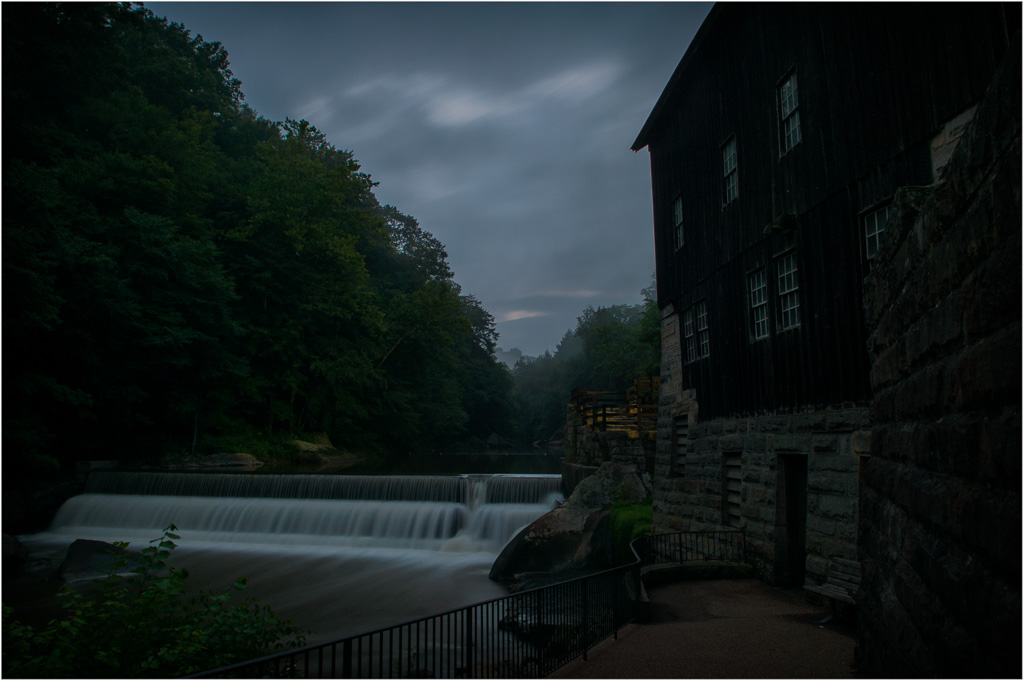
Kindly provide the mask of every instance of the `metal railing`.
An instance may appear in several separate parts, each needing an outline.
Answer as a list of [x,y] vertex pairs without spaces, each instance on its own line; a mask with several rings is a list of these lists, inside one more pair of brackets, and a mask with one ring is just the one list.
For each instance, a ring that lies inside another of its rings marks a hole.
[[587,651],[637,618],[641,596],[641,568],[661,563],[688,560],[743,560],[743,535],[739,532],[694,532],[640,537],[630,544],[635,558],[632,563],[575,579],[502,597],[324,644],[313,645],[198,674],[189,678],[540,678],[544,677],[581,655],[586,659]]
[[720,531],[704,531],[682,532],[645,536],[636,539],[641,557],[643,567],[664,564],[684,563],[694,561],[723,561],[747,564],[745,534],[738,530],[724,530]]

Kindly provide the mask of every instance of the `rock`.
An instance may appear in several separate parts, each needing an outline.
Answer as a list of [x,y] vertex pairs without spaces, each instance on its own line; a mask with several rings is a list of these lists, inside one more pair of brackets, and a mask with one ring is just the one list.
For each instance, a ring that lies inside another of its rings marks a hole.
[[29,551],[14,535],[2,534],[2,564],[4,573],[9,576],[20,573],[29,557]]
[[156,468],[169,470],[182,469],[197,469],[230,467],[245,470],[253,470],[264,465],[263,461],[247,453],[221,453],[192,458],[181,459],[161,462]]
[[607,525],[610,508],[615,501],[622,500],[638,503],[646,499],[651,491],[634,464],[606,462],[592,475],[581,481],[567,500],[561,506],[546,514],[518,533],[501,552],[493,564],[489,575],[490,579],[506,585],[514,592],[558,580],[551,576],[566,578],[575,574],[583,574],[611,567],[612,549]]
[[485,442],[489,448],[507,448],[511,446],[511,442],[506,438],[493,431]]
[[330,469],[341,469],[363,461],[363,458],[337,449],[323,435],[320,442],[311,442],[295,440],[297,462],[319,464],[321,470]]
[[128,563],[121,572],[127,572],[138,562],[139,554],[117,547],[112,544],[100,541],[77,539],[70,546],[66,557],[58,569],[58,575],[66,582],[72,582],[93,579],[105,575],[110,570],[110,564],[120,557],[128,558]]

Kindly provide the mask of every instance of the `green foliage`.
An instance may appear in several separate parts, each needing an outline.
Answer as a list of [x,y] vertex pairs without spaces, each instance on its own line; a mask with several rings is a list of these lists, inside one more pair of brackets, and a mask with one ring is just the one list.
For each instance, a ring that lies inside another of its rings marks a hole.
[[546,353],[538,358],[522,358],[514,368],[515,396],[521,436],[526,443],[550,438],[553,433],[565,425],[567,408],[572,390],[576,388],[591,391],[625,391],[635,378],[660,375],[660,319],[656,302],[648,299],[643,304],[593,308],[589,306],[578,319],[576,329],[565,333],[554,354]]
[[81,593],[65,586],[61,591],[65,616],[38,629],[16,621],[10,609],[4,607],[3,673],[9,677],[79,678],[169,678],[195,673],[305,645],[305,636],[288,621],[281,621],[268,606],[261,606],[254,598],[235,603],[232,596],[246,587],[245,577],[221,591],[188,591],[189,572],[166,564],[179,538],[172,524],[136,558],[123,551],[128,545],[120,542],[104,576],[93,581],[92,588]]
[[225,429],[225,434],[221,435],[206,434],[199,439],[199,448],[205,451],[232,453],[243,452],[265,461],[273,460],[278,461],[293,459],[298,452],[295,442],[296,438],[284,433],[267,434],[244,423],[238,423],[234,427]]
[[256,456],[273,456],[279,442],[302,431],[325,431],[339,447],[352,449],[433,450],[510,428],[511,378],[494,357],[494,319],[454,282],[443,245],[411,217],[379,203],[351,151],[338,150],[308,121],[269,122],[243,104],[240,84],[232,77],[225,48],[130,4],[24,3],[5,8],[3,26],[5,125],[12,133],[3,157],[3,283],[13,295],[4,309],[6,352],[19,361],[7,364],[4,387],[17,396],[4,410],[5,470],[39,473],[73,460],[224,451],[220,447],[252,447]]
[[613,551],[616,564],[620,564],[632,559],[632,554],[629,548],[629,543],[642,536],[650,533],[653,521],[653,506],[651,500],[647,499],[643,504],[636,504],[625,501],[618,501],[614,502],[609,514]]

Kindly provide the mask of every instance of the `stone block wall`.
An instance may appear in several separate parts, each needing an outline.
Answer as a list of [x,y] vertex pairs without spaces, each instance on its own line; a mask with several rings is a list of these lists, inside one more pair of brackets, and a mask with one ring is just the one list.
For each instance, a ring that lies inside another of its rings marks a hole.
[[592,428],[586,424],[574,407],[570,404],[567,411],[566,440],[566,462],[586,467],[596,467],[605,461],[635,462],[642,473],[648,470],[647,461],[654,458],[654,442],[644,438],[629,438],[626,432],[618,431],[605,431]]
[[859,552],[863,570],[858,627],[859,669],[864,676],[1021,677],[1021,145],[1020,124],[1021,99],[1020,36],[975,114],[936,188],[900,191],[873,270],[865,282],[865,311],[872,363],[871,454],[861,479]]
[[654,465],[651,475],[653,491],[653,532],[671,532],[689,530],[689,518],[675,513],[674,509],[682,504],[685,496],[690,498],[697,493],[700,482],[693,479],[687,479],[681,475],[687,457],[678,455],[679,448],[687,449],[687,440],[685,434],[680,445],[679,430],[685,432],[689,426],[697,422],[697,404],[692,391],[682,390],[682,364],[679,314],[670,305],[662,310],[661,329],[661,366],[657,430]]
[[[791,579],[785,550],[790,540],[803,541],[806,552],[803,568],[807,582],[824,583],[828,561],[833,557],[856,559],[858,479],[861,457],[866,454],[868,411],[864,408],[689,423],[687,449],[684,456],[663,447],[653,478],[655,531],[703,530],[736,527],[745,531],[748,557],[760,577],[770,583],[788,583]],[[788,536],[780,505],[785,504],[779,457],[785,457],[806,471],[806,518],[801,538]],[[724,496],[724,460],[730,455],[739,457],[741,481],[738,517],[728,518]]]

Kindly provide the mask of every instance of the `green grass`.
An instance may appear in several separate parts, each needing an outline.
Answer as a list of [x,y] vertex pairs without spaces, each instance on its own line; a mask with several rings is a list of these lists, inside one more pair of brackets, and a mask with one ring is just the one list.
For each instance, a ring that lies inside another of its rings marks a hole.
[[629,543],[635,539],[650,532],[653,520],[653,506],[649,497],[645,502],[637,504],[624,501],[618,501],[613,504],[610,513],[611,530],[614,556],[616,563],[624,563],[632,558],[632,554],[629,548]]

